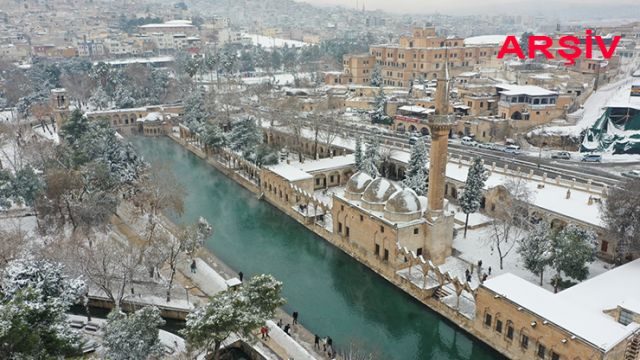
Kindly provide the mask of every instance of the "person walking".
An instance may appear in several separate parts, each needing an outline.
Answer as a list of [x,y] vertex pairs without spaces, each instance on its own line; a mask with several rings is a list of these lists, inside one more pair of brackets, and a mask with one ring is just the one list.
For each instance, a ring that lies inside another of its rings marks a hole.
[[266,326],[262,326],[260,329],[261,336],[262,340],[266,340],[268,332],[268,330]]
[[238,275],[240,281],[242,282],[243,280],[243,272],[239,272]]
[[288,324],[286,324],[283,330],[284,330],[284,331],[287,335],[291,335],[289,333],[290,325]]
[[197,269],[197,267],[196,260],[194,259],[191,264],[190,269],[191,267],[191,273],[195,274]]
[[314,348],[319,350],[320,348],[320,338],[316,333],[314,336]]
[[292,315],[293,319],[293,325],[298,324],[298,315],[299,315],[297,311],[294,311]]

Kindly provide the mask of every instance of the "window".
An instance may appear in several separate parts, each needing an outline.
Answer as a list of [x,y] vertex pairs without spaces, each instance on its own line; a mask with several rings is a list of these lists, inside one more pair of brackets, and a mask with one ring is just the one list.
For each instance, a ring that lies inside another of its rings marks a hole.
[[360,215],[360,221],[362,222],[364,219],[363,215]]
[[416,252],[416,254],[417,256],[421,256],[423,254],[423,250],[422,248],[418,248]]
[[538,344],[537,356],[542,359],[544,359],[545,358],[546,348],[544,345],[540,344]]
[[627,325],[629,325],[633,320],[633,313],[625,309],[621,309],[619,318],[618,322],[626,326]]
[[603,252],[607,252],[608,250],[608,241],[603,240],[601,243],[600,251],[601,250]]
[[495,331],[499,333],[502,333],[502,328],[503,324],[501,320],[496,320],[496,322]]
[[491,326],[492,321],[492,317],[491,314],[486,313],[485,316],[484,324],[487,326]]
[[384,251],[384,255],[383,259],[384,261],[388,261],[389,257],[389,252],[386,248]]
[[552,351],[551,354],[551,360],[560,360],[560,355],[557,353]]
[[521,344],[520,344],[523,349],[528,349],[529,340],[528,336],[523,334],[521,337]]
[[316,177],[315,182],[317,186],[320,185],[320,180],[321,179],[317,178]]
[[511,323],[507,325],[506,335],[507,339],[512,340],[513,340],[514,334],[514,329]]
[[376,256],[378,256],[380,252],[380,246],[379,244],[375,244],[375,248],[374,251]]
[[384,233],[384,226],[381,225],[380,228],[380,232],[383,233]]
[[341,211],[344,211],[344,205],[341,205]]
[[419,234],[419,228],[414,228],[413,233],[415,234]]
[[346,237],[349,237],[350,235],[350,229],[347,225],[346,227]]
[[342,233],[342,224],[340,221],[338,224],[338,233]]

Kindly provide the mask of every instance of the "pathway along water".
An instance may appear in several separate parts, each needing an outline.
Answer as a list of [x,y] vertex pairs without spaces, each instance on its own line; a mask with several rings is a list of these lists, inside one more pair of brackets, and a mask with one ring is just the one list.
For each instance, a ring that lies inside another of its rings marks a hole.
[[376,353],[379,359],[407,360],[420,359],[501,359],[500,355],[415,300],[266,202],[257,200],[255,196],[168,138],[131,138],[133,142],[148,162],[160,161],[171,167],[188,192],[182,221],[192,222],[202,215],[213,225],[214,233],[205,245],[228,265],[247,276],[259,273],[270,273],[284,283],[284,295],[288,302],[284,309],[290,313],[294,310],[299,311],[301,324],[322,336],[331,335],[338,347],[352,342]]

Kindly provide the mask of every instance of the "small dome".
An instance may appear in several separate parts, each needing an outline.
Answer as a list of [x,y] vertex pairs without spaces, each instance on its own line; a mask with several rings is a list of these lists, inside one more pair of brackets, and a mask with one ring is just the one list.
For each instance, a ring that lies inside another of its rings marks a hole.
[[351,176],[346,185],[346,192],[354,194],[362,194],[373,179],[366,173],[362,172],[358,172]]
[[381,177],[378,177],[369,184],[365,190],[362,197],[362,201],[372,204],[380,204],[386,202],[392,194],[399,190],[396,186],[386,179]]
[[391,197],[387,202],[384,209],[385,211],[400,214],[407,214],[414,213],[422,211],[422,205],[420,200],[416,193],[410,188],[405,188],[405,189],[398,191],[394,194]]

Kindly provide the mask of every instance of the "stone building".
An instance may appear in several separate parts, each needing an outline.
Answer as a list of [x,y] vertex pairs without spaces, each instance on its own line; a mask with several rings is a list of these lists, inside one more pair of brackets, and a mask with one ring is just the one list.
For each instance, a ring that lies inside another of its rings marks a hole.
[[423,28],[413,28],[411,36],[402,36],[398,44],[384,44],[371,46],[368,54],[345,55],[343,62],[343,72],[331,72],[325,74],[325,83],[329,85],[342,84],[361,84],[368,85],[371,80],[371,76],[375,68],[379,68],[385,86],[391,86],[408,87],[414,81],[422,79],[435,79],[440,71],[447,65],[453,73],[460,73],[471,70],[476,65],[491,61],[498,54],[499,44],[488,44],[466,45],[463,38],[437,36],[434,26]]
[[477,290],[474,329],[483,336],[488,344],[514,359],[547,359],[551,360],[618,359],[630,360],[637,359],[640,354],[640,286],[633,286],[640,275],[640,260],[636,260],[555,294],[510,273],[499,275],[484,282]]

